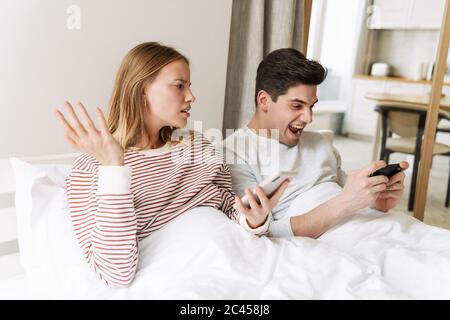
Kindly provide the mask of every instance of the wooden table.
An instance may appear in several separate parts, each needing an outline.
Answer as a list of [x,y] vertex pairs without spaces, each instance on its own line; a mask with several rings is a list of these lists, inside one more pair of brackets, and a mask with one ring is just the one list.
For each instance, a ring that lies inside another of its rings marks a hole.
[[[365,95],[366,99],[377,101],[377,105],[384,105],[404,107],[414,109],[427,110],[429,103],[429,95],[422,95],[400,94],[389,94],[369,93]],[[374,161],[378,160],[378,155],[380,146],[381,134],[381,116],[382,115],[378,114],[377,119],[375,137],[372,154],[372,160]],[[441,100],[440,108],[440,112],[446,113],[450,113],[450,97],[444,96]]]

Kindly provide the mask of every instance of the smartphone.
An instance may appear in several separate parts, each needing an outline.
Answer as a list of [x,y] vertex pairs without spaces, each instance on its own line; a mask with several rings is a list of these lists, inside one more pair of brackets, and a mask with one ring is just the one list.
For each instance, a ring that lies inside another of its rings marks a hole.
[[[263,181],[259,185],[267,196],[270,197],[285,180],[293,177],[297,175],[299,171],[282,171],[270,176]],[[250,208],[250,204],[249,203],[246,194],[241,200],[245,207]],[[255,189],[251,190],[251,191],[255,198],[259,205],[260,201],[256,193]]]
[[403,170],[398,163],[396,164],[390,164],[385,167],[378,170],[374,172],[369,176],[371,177],[381,175],[383,175],[389,178],[396,174],[397,173]]

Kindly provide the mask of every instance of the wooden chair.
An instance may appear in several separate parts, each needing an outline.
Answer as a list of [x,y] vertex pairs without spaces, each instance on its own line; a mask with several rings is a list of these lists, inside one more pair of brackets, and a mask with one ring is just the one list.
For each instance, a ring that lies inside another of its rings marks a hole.
[[[385,105],[377,105],[374,110],[381,113],[382,125],[382,135],[381,142],[380,159],[385,160],[388,164],[390,154],[397,152],[397,153],[414,154],[413,175],[412,173],[411,185],[408,204],[408,210],[412,211],[414,207],[414,203],[419,163],[426,117],[426,110],[422,109]],[[450,156],[450,146],[440,143],[435,142],[433,149],[433,156],[438,155],[445,155]],[[449,207],[450,177],[450,169],[445,203],[445,207]],[[439,119],[449,119],[448,114],[444,112],[439,112]]]

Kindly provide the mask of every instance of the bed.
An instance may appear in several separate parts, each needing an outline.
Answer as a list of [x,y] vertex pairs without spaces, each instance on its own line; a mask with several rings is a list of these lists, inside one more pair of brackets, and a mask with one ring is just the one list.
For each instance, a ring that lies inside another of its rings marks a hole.
[[[427,225],[403,213],[395,212],[386,214],[370,209],[365,209],[333,228],[317,239],[298,237],[279,239],[251,235],[230,220],[222,213],[212,208],[200,207],[181,215],[161,230],[141,241],[137,275],[129,288],[108,288],[91,272],[85,263],[71,227],[65,198],[64,179],[70,169],[70,164],[78,154],[36,158],[20,159],[15,158],[0,160],[0,299],[450,299],[450,231]],[[330,191],[324,187],[307,193],[298,203],[299,213],[304,212],[330,197]]]

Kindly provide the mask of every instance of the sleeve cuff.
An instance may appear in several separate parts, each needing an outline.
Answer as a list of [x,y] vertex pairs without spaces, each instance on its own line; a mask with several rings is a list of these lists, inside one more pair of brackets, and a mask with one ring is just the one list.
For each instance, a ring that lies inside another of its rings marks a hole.
[[288,237],[295,236],[292,230],[291,224],[290,221],[290,215],[279,220],[276,220],[271,223],[269,230],[269,236],[272,237]]
[[248,225],[247,220],[244,214],[241,213],[239,217],[239,223],[244,229],[253,234],[257,235],[261,235],[267,232],[269,228],[269,225],[272,219],[272,213],[270,212],[264,224],[257,228],[252,228]]
[[127,194],[131,193],[131,168],[128,166],[99,166],[99,173],[97,195],[110,194]]

